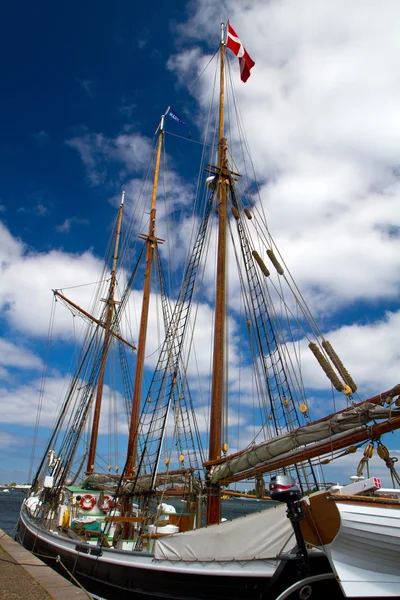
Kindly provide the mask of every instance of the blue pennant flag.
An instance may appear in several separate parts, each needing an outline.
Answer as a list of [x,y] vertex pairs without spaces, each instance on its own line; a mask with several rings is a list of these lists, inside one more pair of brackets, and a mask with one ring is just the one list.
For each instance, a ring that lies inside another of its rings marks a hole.
[[176,123],[184,127],[188,130],[188,138],[191,138],[191,134],[187,125],[180,118],[171,108],[172,107],[168,107],[168,109],[165,114],[165,116],[169,117]]

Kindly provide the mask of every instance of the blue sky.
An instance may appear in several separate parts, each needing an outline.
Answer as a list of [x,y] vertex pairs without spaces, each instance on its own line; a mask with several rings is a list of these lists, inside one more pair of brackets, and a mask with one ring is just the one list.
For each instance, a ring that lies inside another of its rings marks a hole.
[[[169,104],[180,100],[175,77],[164,65],[176,48],[174,23],[185,15],[185,2],[158,2],[150,9],[140,9],[127,2],[112,4],[108,2],[88,3],[56,7],[50,1],[37,4],[10,5],[5,9],[1,38],[3,60],[1,110],[1,127],[3,139],[1,154],[1,203],[7,208],[6,221],[12,232],[18,235],[25,230],[24,241],[43,251],[59,241],[50,239],[52,230],[79,211],[79,219],[90,219],[92,229],[102,225],[96,221],[99,206],[112,212],[107,201],[111,194],[120,190],[120,182],[115,182],[111,175],[101,187],[88,185],[79,155],[65,142],[89,132],[100,132],[105,136],[113,136],[128,125],[134,128],[139,124],[143,134],[150,137],[154,132],[159,116]],[[87,229],[81,237],[78,230],[68,244],[70,250],[83,251],[87,246]],[[95,234],[89,242],[95,245],[98,239]],[[43,228],[47,228],[48,236],[43,235]]]
[[[321,325],[357,381],[363,398],[398,384],[399,272],[400,187],[398,166],[400,85],[394,74],[400,71],[400,48],[393,15],[400,10],[395,1],[353,3],[306,0],[301,7],[294,0],[241,2],[227,1],[217,7],[209,0],[194,2],[156,2],[149,8],[129,2],[73,2],[63,6],[48,2],[6,6],[0,26],[2,69],[0,104],[0,253],[3,285],[0,291],[0,406],[0,480],[25,480],[29,465],[31,440],[47,330],[51,288],[72,286],[75,273],[80,281],[98,271],[122,188],[131,202],[154,142],[153,135],[161,114],[169,104],[190,126],[194,141],[200,140],[214,71],[208,70],[192,88],[218,44],[220,15],[230,19],[256,64],[248,84],[240,83],[236,58],[231,63],[237,94],[270,228],[287,262]],[[200,150],[196,144],[168,139],[168,145],[173,154],[174,188],[183,205],[192,187]],[[68,368],[60,347],[52,376],[55,395]],[[317,408],[323,379],[312,373],[311,361],[303,360]],[[60,336],[67,340],[67,321],[60,328]],[[242,427],[251,430],[251,416],[247,414]],[[390,447],[398,450],[397,436],[391,436]],[[232,147],[237,147],[238,140],[232,132]]]

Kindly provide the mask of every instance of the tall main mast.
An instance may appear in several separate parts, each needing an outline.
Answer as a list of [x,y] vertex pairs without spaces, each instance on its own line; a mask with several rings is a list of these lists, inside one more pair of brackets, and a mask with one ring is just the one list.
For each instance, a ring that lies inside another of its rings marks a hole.
[[119,244],[121,232],[124,201],[125,192],[123,191],[117,219],[116,234],[110,284],[107,301],[107,310],[105,322],[105,331],[104,340],[101,357],[101,363],[98,383],[97,388],[90,444],[86,471],[88,474],[93,473],[98,436],[104,381],[108,350],[112,333],[111,330],[112,320],[115,308],[115,301],[114,297],[116,281],[117,264]]
[[[221,456],[222,434],[222,413],[224,389],[224,374],[226,331],[225,321],[226,293],[226,249],[227,227],[227,212],[229,181],[229,173],[227,169],[227,160],[226,155],[227,147],[224,135],[224,99],[225,33],[225,28],[222,22],[221,27],[220,54],[220,85],[219,112],[218,181],[218,212],[219,218],[216,287],[216,299],[214,333],[212,383],[211,398],[210,434],[209,451],[209,460],[215,460]],[[220,522],[220,488],[218,484],[209,487],[207,501],[207,524],[212,524]]]
[[145,354],[147,335],[147,330],[150,299],[150,293],[152,266],[154,257],[154,249],[159,240],[155,236],[156,214],[156,201],[161,152],[164,133],[164,119],[165,115],[162,114],[158,137],[152,195],[149,228],[147,236],[141,236],[146,242],[146,261],[144,279],[144,285],[141,316],[137,352],[137,357],[134,386],[132,408],[129,434],[126,469],[125,473],[128,477],[133,475],[134,470],[137,457],[138,435],[138,427],[142,393]]

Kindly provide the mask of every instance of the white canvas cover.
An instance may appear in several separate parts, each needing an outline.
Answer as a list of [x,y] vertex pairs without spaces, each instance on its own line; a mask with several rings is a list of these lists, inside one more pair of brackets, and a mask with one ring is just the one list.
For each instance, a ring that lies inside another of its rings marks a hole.
[[286,505],[280,505],[265,510],[211,526],[158,539],[154,548],[155,560],[184,561],[247,561],[257,559],[275,559],[284,551],[290,550],[295,544],[293,530],[290,522],[286,515]]

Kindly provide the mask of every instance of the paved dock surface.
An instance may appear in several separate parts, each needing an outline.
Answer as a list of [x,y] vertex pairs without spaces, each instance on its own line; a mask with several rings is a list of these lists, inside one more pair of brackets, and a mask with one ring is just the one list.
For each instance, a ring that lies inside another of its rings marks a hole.
[[92,597],[73,584],[49,567],[38,558],[17,543],[0,529],[0,600],[87,600]]

